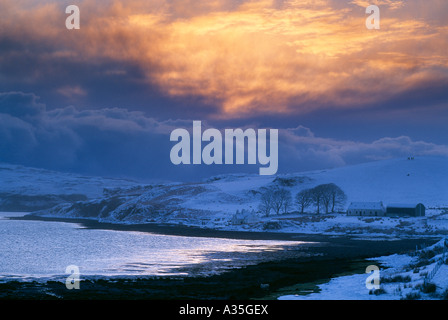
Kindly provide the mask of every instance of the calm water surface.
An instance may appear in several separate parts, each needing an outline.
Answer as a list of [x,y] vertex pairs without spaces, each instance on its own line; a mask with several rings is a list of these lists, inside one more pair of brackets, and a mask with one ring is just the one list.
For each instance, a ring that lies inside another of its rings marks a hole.
[[288,248],[296,248],[305,242],[242,240],[161,235],[139,232],[87,229],[76,223],[18,220],[11,220],[7,217],[23,216],[23,213],[0,212],[0,282],[12,279],[31,280],[67,276],[65,272],[67,266],[74,265],[79,267],[81,275],[96,276],[146,276],[169,275],[191,275],[192,269],[197,274],[212,274],[229,268],[258,263],[268,258],[270,253],[284,251]]

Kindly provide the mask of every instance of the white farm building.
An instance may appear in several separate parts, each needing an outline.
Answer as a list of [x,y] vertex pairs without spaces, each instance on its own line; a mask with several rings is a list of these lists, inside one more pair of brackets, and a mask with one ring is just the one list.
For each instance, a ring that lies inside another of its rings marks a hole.
[[386,212],[386,208],[384,206],[382,202],[351,202],[347,210],[347,215],[350,216],[385,216]]
[[254,211],[255,210],[250,211],[250,212],[243,209],[242,208],[241,213],[238,209],[236,212],[233,216],[231,221],[233,225],[238,225],[255,223],[258,222],[258,218]]

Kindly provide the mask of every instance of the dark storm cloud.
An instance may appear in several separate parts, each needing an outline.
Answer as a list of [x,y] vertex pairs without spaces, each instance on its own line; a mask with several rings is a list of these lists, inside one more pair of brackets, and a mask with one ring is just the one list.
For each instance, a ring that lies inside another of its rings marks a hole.
[[32,94],[15,92],[0,94],[0,119],[1,127],[0,131],[1,161],[72,171],[78,170],[90,173],[96,172],[104,174],[130,175],[135,174],[140,170],[148,172],[142,162],[147,161],[148,167],[161,158],[160,151],[169,147],[160,136],[166,134],[170,127],[170,123],[160,123],[145,117],[140,112],[130,112],[124,109],[78,110],[73,107],[46,110],[45,105],[37,102],[38,98]]
[[8,114],[18,118],[22,118],[32,116],[37,116],[41,114],[45,111],[45,105],[37,102],[38,98],[32,94],[25,94],[21,92],[12,92],[8,93],[0,93],[0,113]]
[[[169,155],[171,147],[175,144],[169,140],[170,132],[176,128],[184,128],[191,131],[193,120],[180,120],[176,119],[162,121],[146,116],[143,112],[131,111],[122,108],[80,109],[73,107],[55,108],[47,111],[44,103],[33,93],[10,92],[0,94],[0,161],[39,167],[90,174],[125,177],[139,179],[195,180],[222,173],[257,173],[258,166],[199,165],[183,166],[176,166],[171,163]],[[340,140],[316,136],[308,127],[299,126],[295,128],[280,130],[279,145],[279,173],[299,171],[329,167],[334,167],[371,160],[385,159],[398,156],[419,155],[448,155],[448,147],[422,141],[415,141],[406,136],[392,137],[385,137],[367,143],[353,140]],[[202,128],[213,127],[213,123],[204,121]],[[227,127],[217,127],[222,130]]]

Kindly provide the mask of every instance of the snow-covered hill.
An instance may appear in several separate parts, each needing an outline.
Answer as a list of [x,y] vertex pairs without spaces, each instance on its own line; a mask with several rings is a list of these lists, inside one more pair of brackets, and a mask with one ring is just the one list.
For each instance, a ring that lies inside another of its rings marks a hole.
[[30,211],[49,208],[61,203],[72,202],[97,198],[103,196],[104,188],[129,187],[137,185],[135,182],[122,179],[113,179],[78,175],[16,165],[0,163],[0,210],[7,211]]
[[401,158],[367,163],[353,166],[349,166],[327,171],[314,172],[306,175],[320,182],[330,181],[334,182],[342,188],[346,193],[350,201],[383,201],[385,204],[390,203],[409,203],[422,202],[427,207],[447,206],[448,202],[448,158],[444,157],[416,157],[411,160]]
[[[143,185],[139,186],[125,183],[118,187],[109,189],[96,199],[58,205],[50,210],[43,210],[38,214],[69,217],[87,217],[109,222],[124,223],[142,223],[151,222],[183,224],[215,228],[261,230],[271,227],[280,228],[284,231],[338,233],[366,229],[377,232],[386,227],[405,228],[411,224],[414,232],[426,232],[435,227],[448,230],[447,210],[448,206],[448,158],[440,157],[416,157],[412,160],[404,159],[384,160],[333,169],[273,176],[266,176],[239,174],[217,176],[195,183],[178,183]],[[343,214],[321,214],[317,216],[310,207],[309,214],[298,214],[298,205],[289,206],[287,215],[272,215],[266,218],[259,212],[260,196],[265,189],[275,186],[289,190],[294,197],[299,191],[327,183],[335,183],[347,194],[346,208],[350,202],[361,201],[382,201],[386,205],[390,203],[423,203],[427,209],[427,217],[420,219],[414,218],[412,223],[390,218],[373,218],[348,217]],[[92,180],[83,188],[81,180],[75,178],[69,183],[55,176],[53,181],[69,188],[87,189],[97,187],[106,181],[102,180]],[[232,218],[237,211],[254,212],[256,219],[241,225],[232,225]],[[116,181],[116,185],[120,185],[120,181]]]

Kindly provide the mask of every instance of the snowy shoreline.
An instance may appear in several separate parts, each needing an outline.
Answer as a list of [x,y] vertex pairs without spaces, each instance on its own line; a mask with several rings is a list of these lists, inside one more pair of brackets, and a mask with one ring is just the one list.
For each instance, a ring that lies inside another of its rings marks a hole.
[[443,239],[433,245],[416,251],[411,254],[396,254],[368,259],[379,263],[382,267],[379,271],[379,289],[368,289],[366,284],[369,274],[356,274],[332,278],[329,282],[319,285],[319,292],[302,295],[285,295],[278,298],[280,300],[442,300],[448,299],[448,249],[445,244],[446,240]]

